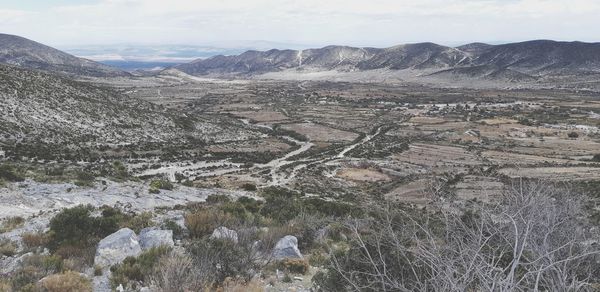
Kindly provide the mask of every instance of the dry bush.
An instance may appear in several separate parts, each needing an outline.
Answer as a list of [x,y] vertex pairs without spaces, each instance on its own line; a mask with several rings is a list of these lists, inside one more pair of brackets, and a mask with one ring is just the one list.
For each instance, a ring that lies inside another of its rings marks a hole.
[[71,258],[80,260],[88,266],[93,264],[96,250],[95,246],[90,246],[84,247],[72,245],[64,245],[56,250],[54,254],[59,256],[65,259]]
[[30,250],[40,248],[45,246],[48,244],[49,240],[48,236],[43,233],[39,232],[33,233],[34,232],[30,232],[28,233],[23,233],[22,236],[22,240],[25,247]]
[[9,280],[1,279],[0,280],[0,292],[11,292],[12,290],[12,286]]
[[41,284],[44,289],[49,292],[81,292],[92,291],[92,285],[89,279],[76,272],[69,271],[62,274],[57,274],[49,276],[42,280]]
[[17,251],[17,246],[15,243],[8,239],[4,238],[0,238],[0,255],[9,256],[9,257],[15,255]]
[[279,268],[286,272],[298,274],[306,274],[309,270],[309,264],[307,260],[303,259],[284,259],[278,263]]
[[191,237],[196,238],[200,238],[212,234],[215,228],[222,226],[231,226],[235,220],[232,216],[224,212],[219,210],[209,209],[200,209],[185,215],[185,224],[189,232]]
[[211,260],[207,259],[195,262],[189,255],[172,252],[162,257],[161,257],[153,273],[149,279],[158,292],[202,291],[204,287],[209,287],[214,280],[214,267],[210,266]]

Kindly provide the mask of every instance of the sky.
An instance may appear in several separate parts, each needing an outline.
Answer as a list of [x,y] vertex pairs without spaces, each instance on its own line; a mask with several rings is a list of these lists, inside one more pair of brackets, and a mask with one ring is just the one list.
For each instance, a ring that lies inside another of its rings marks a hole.
[[475,41],[497,43],[538,39],[575,40],[591,42],[600,41],[600,0],[209,0],[0,0],[0,32],[19,35],[56,47],[89,45],[130,44],[181,44],[198,45],[223,43],[232,44],[258,40],[288,44],[299,44],[312,46],[343,45],[383,47],[400,44],[428,41],[448,45],[457,45]]

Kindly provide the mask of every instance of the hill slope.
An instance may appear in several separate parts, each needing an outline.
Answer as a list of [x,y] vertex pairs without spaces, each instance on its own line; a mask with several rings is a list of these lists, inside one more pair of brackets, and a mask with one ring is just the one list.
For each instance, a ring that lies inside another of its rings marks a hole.
[[190,141],[204,141],[208,139],[216,139],[222,135],[239,138],[245,136],[216,122],[188,117],[182,113],[175,113],[151,103],[127,97],[109,89],[75,81],[54,75],[0,64],[0,148],[9,148],[18,145],[41,145],[58,152],[61,148],[76,149],[92,149],[103,146],[156,144],[163,145],[184,144]]
[[118,69],[89,60],[80,58],[74,56],[53,48],[22,37],[5,34],[0,34],[0,63],[3,63],[30,69],[35,69],[69,74],[70,75],[93,76],[97,77],[116,76],[126,76],[130,74]]

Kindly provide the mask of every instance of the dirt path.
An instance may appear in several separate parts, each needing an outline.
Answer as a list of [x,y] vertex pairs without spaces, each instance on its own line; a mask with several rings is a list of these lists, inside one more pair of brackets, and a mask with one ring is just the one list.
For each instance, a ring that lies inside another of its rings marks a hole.
[[[368,142],[380,134],[384,125],[378,127],[374,134],[368,135],[359,141],[344,148],[339,154],[318,160],[305,159],[295,160],[288,160],[286,159],[310,149],[310,147],[305,149],[301,148],[296,151],[303,149],[302,150],[292,155],[286,155],[286,158],[284,159],[285,163],[280,163],[277,168],[272,168],[270,174],[272,179],[269,185],[271,186],[280,185],[284,185],[295,179],[300,170],[304,169],[310,166],[343,159],[347,153],[359,146]],[[284,172],[277,172],[281,166],[302,162],[292,168],[291,172],[288,175]]]
[[365,137],[358,142],[347,147],[336,156],[336,158],[344,158],[346,153],[350,152],[358,146],[364,144],[368,142],[372,139],[380,134],[383,126],[379,126],[374,134],[365,136]]

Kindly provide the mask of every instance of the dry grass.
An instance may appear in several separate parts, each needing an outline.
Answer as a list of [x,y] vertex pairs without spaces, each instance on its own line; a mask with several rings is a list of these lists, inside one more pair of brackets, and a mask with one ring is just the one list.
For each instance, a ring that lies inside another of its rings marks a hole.
[[189,231],[191,236],[196,238],[200,238],[207,235],[211,234],[217,227],[230,225],[234,220],[232,216],[223,212],[218,210],[208,209],[199,209],[185,216],[185,224]]
[[22,227],[25,221],[25,219],[21,217],[10,217],[3,220],[1,225],[0,226],[0,233],[1,233],[9,232],[17,228]]
[[0,255],[9,256],[9,257],[14,255],[15,253],[16,255],[17,248],[16,244],[10,240],[8,239],[0,239]]
[[253,280],[247,283],[230,279],[227,279],[222,287],[216,290],[218,292],[262,292],[266,291],[263,283],[261,283],[257,280]]
[[42,247],[48,244],[49,238],[43,233],[39,232],[33,233],[34,232],[30,232],[22,234],[22,239],[23,243],[27,249],[34,249]]
[[52,275],[42,280],[42,286],[46,291],[51,292],[81,292],[92,291],[92,285],[89,279],[75,272],[70,271],[60,274]]

